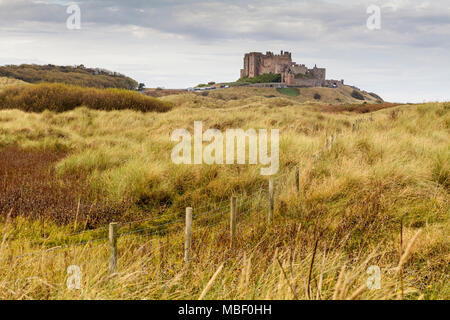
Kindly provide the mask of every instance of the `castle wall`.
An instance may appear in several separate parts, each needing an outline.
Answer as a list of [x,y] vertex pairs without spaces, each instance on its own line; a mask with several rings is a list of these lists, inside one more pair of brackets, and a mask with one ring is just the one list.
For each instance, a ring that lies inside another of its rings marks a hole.
[[289,86],[296,87],[320,87],[324,85],[326,83],[322,80],[318,79],[295,79],[294,75],[290,74],[287,78],[286,84]]
[[309,69],[304,65],[299,65],[293,62],[292,61],[291,53],[281,51],[281,54],[274,54],[270,51],[265,54],[257,52],[252,52],[245,55],[244,60],[244,67],[241,71],[241,78],[248,77],[253,78],[263,74],[273,73],[274,74],[281,74],[281,81],[289,86],[308,87],[326,86],[333,87],[343,86],[343,81],[326,81],[326,69],[314,67],[313,69]]
[[325,80],[325,86],[328,87],[332,87],[339,88],[344,86],[344,80]]
[[244,58],[244,69],[241,70],[241,77],[248,77],[252,78],[263,74],[272,73],[276,73],[280,74],[284,72],[292,63],[291,53],[284,52],[280,55],[275,55],[269,51],[265,54],[255,52],[251,52],[253,53],[246,54]]
[[311,74],[312,74],[315,79],[319,79],[325,81],[326,77],[326,69],[322,68],[318,68],[316,67],[314,68],[309,70]]
[[249,73],[250,59],[250,54],[245,54],[244,59],[244,69],[241,69],[241,78],[245,77],[249,77]]
[[269,73],[279,74],[285,71],[285,69],[291,65],[292,63],[291,55],[288,53],[284,53],[281,55],[274,55],[269,53],[262,56],[259,71],[259,75]]
[[308,69],[305,65],[298,65],[296,64],[290,67],[291,71],[296,74],[301,74],[305,75],[307,73]]
[[256,60],[255,54],[251,54],[249,55],[249,59],[248,76],[251,77],[255,77],[255,75],[257,68],[256,64],[257,58]]

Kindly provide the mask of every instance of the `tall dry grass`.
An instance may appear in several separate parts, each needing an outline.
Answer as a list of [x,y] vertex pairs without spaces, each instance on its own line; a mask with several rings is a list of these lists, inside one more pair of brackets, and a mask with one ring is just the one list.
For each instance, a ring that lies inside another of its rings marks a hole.
[[37,85],[32,85],[8,87],[0,92],[0,109],[17,109],[29,112],[42,112],[46,110],[57,112],[63,112],[75,109],[76,107],[85,106],[92,109],[99,110],[124,110],[126,109],[144,112],[166,112],[172,108],[172,104],[150,97],[144,96],[139,93],[122,89],[103,89],[85,88],[61,84],[39,84]]
[[[398,265],[402,264],[404,293],[406,299],[448,299],[447,275],[441,270],[421,270],[420,262],[428,248],[445,243],[446,233],[433,227],[426,227],[424,233],[418,237],[415,229],[406,229],[405,242],[408,246],[400,261],[397,254],[396,239],[367,245],[362,251],[350,251],[344,240],[325,231],[318,242],[313,229],[279,215],[275,219],[274,224],[268,228],[265,224],[264,213],[256,211],[238,219],[238,243],[230,250],[226,212],[222,223],[212,226],[201,220],[194,220],[193,259],[188,270],[183,262],[183,232],[173,231],[159,237],[133,236],[125,235],[119,238],[118,245],[119,257],[117,271],[114,275],[109,275],[109,246],[105,240],[86,245],[61,248],[56,245],[32,245],[24,239],[11,239],[13,234],[23,227],[16,224],[2,227],[7,236],[0,253],[0,288],[0,298],[5,299],[319,299],[325,300],[362,299],[401,299],[401,288],[398,274]],[[369,275],[365,272],[372,264],[381,268],[381,290],[371,290],[366,286]],[[66,272],[71,264],[81,268],[81,286],[79,290],[70,290],[66,285],[71,275]],[[437,256],[426,256],[428,263],[436,264]],[[321,258],[319,263],[311,264],[314,255]],[[126,227],[120,232],[126,233]],[[40,253],[33,255],[40,248]]]
[[[75,210],[68,224],[60,226],[56,221],[39,222],[22,216],[6,223],[7,208],[3,211],[2,236],[5,240],[0,253],[0,282],[2,298],[35,299],[199,299],[294,299],[398,299],[402,297],[399,264],[402,271],[403,293],[406,299],[445,299],[449,297],[448,275],[449,153],[450,107],[449,103],[402,106],[361,115],[352,113],[322,113],[314,106],[295,104],[282,107],[258,104],[221,108],[177,108],[166,113],[141,113],[130,111],[97,111],[82,107],[65,113],[46,112],[34,114],[13,110],[0,111],[0,146],[15,145],[24,150],[63,150],[69,154],[55,165],[60,179],[75,174],[87,176],[86,189],[94,195],[102,190],[100,201],[133,203],[122,213],[132,220],[154,218],[156,223],[174,222],[174,229],[155,237],[147,237],[137,231],[141,228],[154,228],[152,223],[125,224],[119,232],[137,232],[120,238],[118,275],[108,275],[108,248],[101,243],[46,252],[42,255],[18,257],[76,241],[67,234],[84,230],[84,221],[77,220]],[[266,189],[267,181],[261,177],[257,166],[176,166],[171,163],[170,154],[173,144],[168,138],[174,129],[185,128],[192,131],[194,120],[203,120],[204,128],[277,128],[281,130],[280,153],[281,167],[276,189],[275,222],[270,228],[266,226],[267,202]],[[184,207],[193,206],[196,213],[201,213],[221,201],[228,201],[232,194],[241,198],[237,248],[229,250],[227,207],[215,219],[202,216],[194,221],[193,262],[188,273],[182,263],[183,243],[182,225],[175,221],[183,218]],[[67,268],[71,264],[81,265],[83,278],[81,291],[71,291],[66,288]],[[368,290],[366,269],[372,264],[382,269],[381,290]],[[299,165],[301,194],[294,192],[293,167]],[[406,257],[399,254],[400,222],[404,225],[403,240]],[[326,137],[336,133],[336,140],[330,148],[323,149]],[[82,236],[86,240],[105,237],[105,230],[92,237]],[[42,241],[42,227],[47,231]],[[412,242],[419,229],[421,234]]]

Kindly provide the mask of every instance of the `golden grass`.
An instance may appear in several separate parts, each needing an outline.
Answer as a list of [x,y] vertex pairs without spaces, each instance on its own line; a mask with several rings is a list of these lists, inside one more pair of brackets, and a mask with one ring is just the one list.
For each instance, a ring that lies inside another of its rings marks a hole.
[[[310,269],[313,247],[313,232],[278,216],[269,230],[257,214],[239,219],[239,240],[237,249],[230,250],[228,243],[226,223],[202,228],[195,222],[193,261],[189,270],[183,263],[183,232],[172,232],[165,237],[155,238],[123,236],[118,241],[119,260],[116,274],[110,276],[108,267],[109,249],[106,241],[63,249],[56,247],[36,255],[26,255],[38,250],[24,240],[6,240],[1,250],[0,298],[5,299],[261,299],[306,299],[310,296],[324,300],[331,299],[400,299],[400,284],[397,270],[398,258],[395,254],[395,242],[367,246],[367,251],[349,254],[343,241],[333,241],[332,237],[320,241],[318,255],[324,255],[323,242],[329,245],[323,264],[316,264]],[[435,266],[436,255],[423,256],[424,247],[442,245],[447,241],[445,232],[426,226],[424,235],[420,236],[408,252],[409,263],[404,267],[404,291],[407,299],[448,299],[448,281],[445,269],[433,270],[433,266],[422,266],[421,260],[425,258]],[[372,264],[381,268],[381,290],[369,290],[366,285],[367,277],[366,270]],[[81,290],[68,290],[66,283],[71,275],[67,273],[67,268],[74,264],[81,268]],[[312,269],[312,285],[308,288],[306,281]],[[13,228],[4,227],[9,236],[14,232]],[[321,287],[317,283],[318,276],[322,276]],[[413,244],[413,239],[405,243]]]
[[[0,111],[0,146],[15,145],[25,149],[49,149],[70,152],[56,166],[60,175],[79,173],[88,176],[88,190],[102,190],[105,198],[98,201],[129,201],[135,205],[124,213],[136,219],[153,217],[162,222],[174,221],[169,215],[182,219],[184,207],[194,206],[194,214],[202,212],[202,208],[238,195],[241,200],[237,244],[233,250],[229,249],[227,209],[215,220],[203,217],[194,220],[193,260],[188,271],[183,264],[183,235],[181,222],[162,236],[140,237],[139,233],[120,237],[118,273],[112,277],[108,273],[108,246],[101,243],[51,251],[35,256],[18,256],[65,243],[64,235],[74,230],[74,225],[59,226],[55,221],[40,222],[19,218],[1,224],[3,243],[0,254],[0,299],[293,299],[296,295],[301,299],[398,299],[402,296],[397,266],[402,268],[405,299],[448,299],[449,219],[449,175],[450,105],[446,103],[400,106],[363,115],[350,113],[321,113],[315,106],[294,102],[283,107],[259,102],[259,97],[226,101],[202,96],[212,106],[191,108],[192,95],[163,97],[180,101],[180,106],[166,113],[140,113],[132,111],[98,111],[82,108],[63,113],[44,112],[40,114],[11,110]],[[260,176],[257,166],[175,166],[170,159],[170,133],[179,127],[192,131],[194,120],[203,120],[204,128],[279,128],[281,132],[280,151],[281,170],[277,185],[274,225],[266,227],[267,199],[264,191],[267,181]],[[82,290],[69,291],[66,286],[68,265],[79,265],[83,271]],[[369,265],[378,265],[382,271],[381,290],[368,290],[364,286],[368,277],[366,270]],[[301,193],[297,195],[294,189],[293,167],[300,166]],[[335,132],[338,136],[331,148],[322,152],[326,137]],[[403,243],[406,250],[399,256],[400,221],[404,221]],[[124,225],[120,232],[134,231],[152,224]],[[37,241],[42,228],[46,229],[47,241]],[[357,127],[351,126],[358,119],[362,119]],[[83,231],[79,221],[77,231]]]
[[19,85],[25,84],[26,83],[20,80],[15,79],[6,77],[0,77],[0,90],[10,86]]
[[[364,101],[354,99],[351,95],[353,89],[346,87],[332,89],[319,87],[313,88],[302,88],[298,89],[300,93],[298,96],[294,97],[282,94],[274,88],[236,87],[208,91],[201,93],[188,93],[179,92],[176,94],[166,95],[160,99],[175,103],[178,107],[193,108],[205,107],[208,108],[232,108],[248,106],[255,107],[265,106],[280,107],[292,105],[308,104],[320,106],[322,104],[337,104],[335,105],[348,104],[377,103],[377,99],[367,93],[361,92],[366,100]],[[314,98],[315,94],[320,94],[321,98],[319,101]],[[164,95],[161,92],[160,96]]]
[[0,92],[0,109],[17,109],[29,112],[42,112],[46,110],[57,112],[69,111],[81,106],[85,106],[92,109],[99,110],[122,110],[126,109],[144,112],[165,112],[172,108],[171,104],[154,98],[145,96],[136,92],[123,89],[104,89],[86,88],[62,84],[54,84],[44,83],[35,85],[23,85],[8,87]]

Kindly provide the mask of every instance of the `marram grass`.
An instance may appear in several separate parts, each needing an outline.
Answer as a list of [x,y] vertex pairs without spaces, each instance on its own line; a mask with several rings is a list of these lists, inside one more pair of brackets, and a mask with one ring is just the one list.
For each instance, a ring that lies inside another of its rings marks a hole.
[[[366,299],[448,299],[449,219],[449,153],[450,104],[446,103],[400,106],[367,114],[318,112],[315,106],[297,104],[275,107],[255,102],[244,106],[209,108],[179,107],[166,113],[141,113],[127,110],[107,112],[81,108],[66,112],[27,113],[16,110],[0,111],[0,145],[4,148],[14,145],[21,149],[36,152],[56,150],[66,155],[55,163],[55,179],[78,175],[85,177],[85,189],[91,200],[103,203],[128,202],[122,222],[152,217],[163,223],[183,219],[184,207],[194,206],[194,215],[222,200],[226,206],[230,196],[237,195],[241,202],[236,245],[232,250],[229,246],[228,208],[223,209],[215,220],[207,216],[194,220],[193,259],[188,269],[183,262],[183,223],[177,221],[167,233],[150,237],[137,232],[122,236],[118,243],[119,256],[117,273],[110,276],[108,268],[109,251],[107,241],[59,249],[74,238],[64,238],[69,233],[83,231],[87,222],[77,219],[77,200],[68,212],[68,223],[61,223],[54,219],[33,220],[23,211],[7,221],[7,212],[2,212],[2,243],[0,249],[0,299],[199,299]],[[195,120],[203,120],[204,129],[211,128],[280,128],[280,172],[276,184],[275,221],[267,227],[267,183],[255,166],[175,166],[170,159],[170,133],[177,128],[192,130]],[[373,264],[381,268],[381,290],[367,289],[367,268]],[[81,290],[69,290],[67,268],[77,264],[82,270]],[[300,166],[301,193],[297,194],[293,175],[295,166]],[[152,225],[136,223],[130,226],[125,224],[120,232],[136,231]],[[337,134],[333,146],[321,153],[327,136]],[[100,232],[93,237],[83,236],[83,240],[102,238],[108,234]],[[400,236],[404,245],[400,252]],[[358,127],[352,125],[361,118]]]

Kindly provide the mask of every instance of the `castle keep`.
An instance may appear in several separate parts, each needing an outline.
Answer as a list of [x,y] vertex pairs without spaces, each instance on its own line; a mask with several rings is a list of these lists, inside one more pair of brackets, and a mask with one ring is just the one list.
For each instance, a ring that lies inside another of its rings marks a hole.
[[292,61],[292,57],[290,52],[285,52],[281,51],[281,54],[274,54],[271,52],[266,52],[266,54],[255,52],[245,54],[244,61],[244,67],[241,71],[241,78],[254,78],[267,73],[280,74],[282,83],[284,83],[288,86],[297,87],[320,87],[324,86],[329,87],[339,87],[344,84],[344,80],[326,80],[326,69],[314,67],[313,69],[309,69],[303,64],[298,64]]

